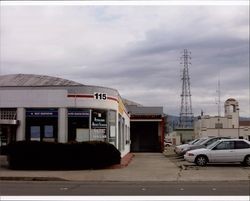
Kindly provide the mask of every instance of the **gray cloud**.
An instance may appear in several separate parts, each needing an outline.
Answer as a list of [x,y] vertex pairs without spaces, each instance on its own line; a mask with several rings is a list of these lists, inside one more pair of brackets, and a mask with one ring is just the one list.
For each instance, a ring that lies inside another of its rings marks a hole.
[[13,73],[27,73],[44,74],[66,78],[85,84],[102,85],[118,89],[121,95],[129,99],[140,102],[145,105],[155,105],[164,106],[164,110],[170,114],[179,114],[181,86],[180,73],[182,67],[180,63],[181,52],[185,47],[192,51],[192,63],[190,67],[191,87],[194,114],[199,114],[201,108],[209,114],[216,114],[217,107],[215,103],[217,82],[220,73],[222,101],[230,97],[239,99],[241,116],[250,116],[249,103],[249,8],[245,6],[154,6],[32,6],[1,6],[1,67],[0,72],[4,74]]

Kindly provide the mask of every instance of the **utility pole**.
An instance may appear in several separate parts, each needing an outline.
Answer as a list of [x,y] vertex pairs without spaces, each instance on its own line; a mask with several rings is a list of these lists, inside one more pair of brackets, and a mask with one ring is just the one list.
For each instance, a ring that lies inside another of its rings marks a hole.
[[218,119],[217,126],[218,132],[218,136],[220,136],[220,129],[222,128],[222,124],[220,123],[221,111],[221,98],[220,83],[220,75],[219,73],[218,86],[218,91],[217,89],[218,97],[218,104],[217,102],[218,106]]
[[183,64],[183,68],[181,74],[182,85],[181,100],[180,119],[179,123],[179,127],[182,128],[193,128],[193,116],[192,107],[191,96],[190,85],[189,66],[189,65],[191,65],[190,59],[191,61],[191,55],[190,57],[191,52],[190,52],[186,49],[184,49],[184,50],[181,57],[181,64]]

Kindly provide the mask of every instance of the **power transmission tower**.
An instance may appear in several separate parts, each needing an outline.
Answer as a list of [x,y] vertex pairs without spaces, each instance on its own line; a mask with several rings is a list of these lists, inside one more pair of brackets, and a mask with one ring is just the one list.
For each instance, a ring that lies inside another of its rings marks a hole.
[[182,84],[181,103],[180,117],[179,126],[181,128],[193,128],[193,117],[192,106],[191,97],[190,84],[189,69],[189,65],[191,65],[191,61],[190,63],[191,58],[190,54],[192,53],[187,50],[188,49],[184,49],[183,54],[181,57],[182,62],[180,63],[183,64],[182,77],[181,76]]

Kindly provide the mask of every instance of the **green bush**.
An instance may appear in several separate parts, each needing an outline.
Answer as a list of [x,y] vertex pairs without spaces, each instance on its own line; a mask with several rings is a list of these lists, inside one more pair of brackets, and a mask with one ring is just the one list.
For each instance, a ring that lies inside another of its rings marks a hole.
[[95,141],[76,143],[78,142],[70,143],[57,143],[49,142],[27,141],[18,141],[8,145],[7,150],[9,164],[9,168],[14,169],[20,169],[53,170],[94,169],[103,168],[115,164],[119,164],[121,159],[121,155],[119,151],[111,144],[104,142],[99,141]]

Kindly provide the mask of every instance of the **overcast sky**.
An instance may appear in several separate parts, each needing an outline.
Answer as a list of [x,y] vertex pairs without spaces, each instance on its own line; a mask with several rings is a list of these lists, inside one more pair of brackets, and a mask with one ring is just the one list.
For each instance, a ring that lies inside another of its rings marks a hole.
[[189,70],[191,81],[192,107],[195,115],[199,115],[202,108],[205,114],[217,115],[217,84],[220,76],[221,90],[222,114],[224,114],[223,105],[225,100],[232,97],[239,101],[241,116],[250,117],[249,99],[249,6],[196,6],[192,5],[186,6],[50,6],[43,6],[1,6],[1,61],[0,74],[27,73],[55,76],[76,81],[83,84],[104,86],[117,89],[122,97],[138,102],[146,106],[164,106],[164,110],[167,114],[178,115],[180,111],[181,75],[182,66],[180,62],[181,53],[185,47],[192,52],[192,64]]

